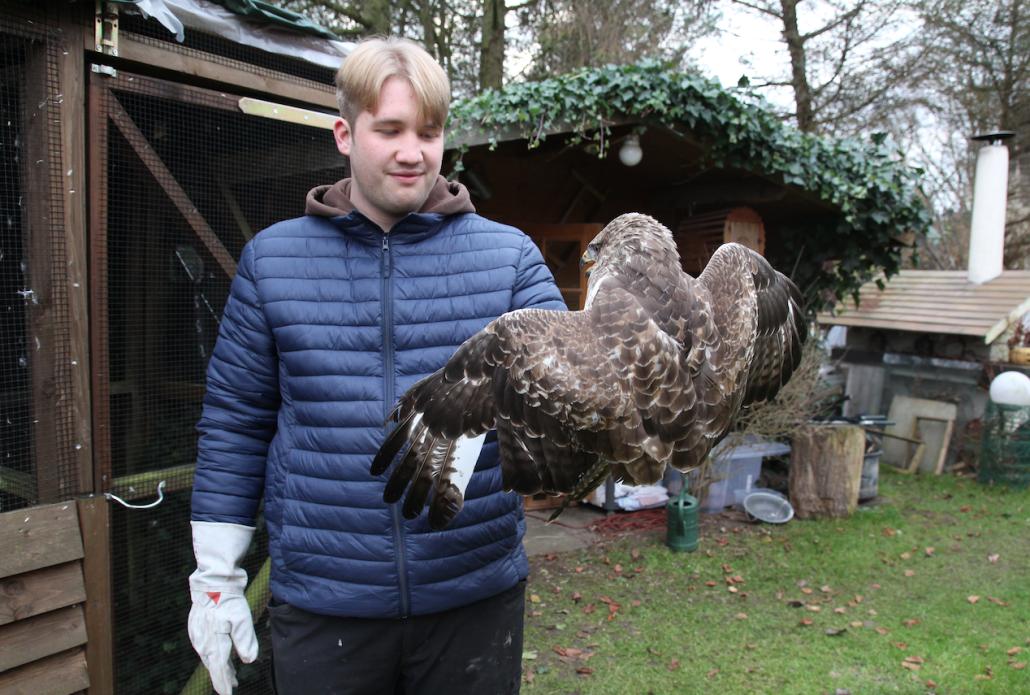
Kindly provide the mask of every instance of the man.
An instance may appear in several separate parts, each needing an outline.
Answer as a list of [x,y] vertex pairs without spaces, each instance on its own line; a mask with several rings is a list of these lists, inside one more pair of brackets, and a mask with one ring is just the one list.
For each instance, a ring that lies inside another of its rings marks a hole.
[[439,176],[450,95],[446,74],[425,51],[407,40],[377,39],[360,43],[336,75],[341,115],[333,130],[339,151],[350,158],[351,178],[309,192],[305,217],[278,223],[258,234],[244,249],[209,365],[192,504],[193,541],[199,569],[191,576],[190,636],[220,694],[230,693],[236,680],[230,661],[231,644],[245,663],[257,658],[257,646],[245,598],[246,573],[239,567],[250,543],[261,498],[269,533],[271,642],[278,693],[505,693],[519,690],[526,561],[521,542],[524,526],[520,499],[503,491],[495,438],[487,437],[467,490],[465,507],[448,530],[430,533],[425,516],[404,522],[398,507],[381,502],[385,478],[372,478],[367,469],[384,436],[383,421],[399,396],[415,381],[443,366],[458,345],[503,312],[526,307],[565,308],[537,248],[522,232],[476,216],[466,189]]

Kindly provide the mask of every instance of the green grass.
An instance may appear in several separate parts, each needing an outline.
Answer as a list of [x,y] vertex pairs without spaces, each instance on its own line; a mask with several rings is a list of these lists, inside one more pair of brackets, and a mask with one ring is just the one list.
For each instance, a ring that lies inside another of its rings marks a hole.
[[[743,524],[726,517],[704,517],[701,546],[696,553],[673,553],[664,546],[664,532],[628,536],[581,551],[535,559],[528,586],[523,693],[835,693],[1030,693],[1030,632],[1030,492],[988,488],[971,480],[880,472],[880,501],[846,519],[794,522],[781,526]],[[613,614],[605,598],[618,604]]]

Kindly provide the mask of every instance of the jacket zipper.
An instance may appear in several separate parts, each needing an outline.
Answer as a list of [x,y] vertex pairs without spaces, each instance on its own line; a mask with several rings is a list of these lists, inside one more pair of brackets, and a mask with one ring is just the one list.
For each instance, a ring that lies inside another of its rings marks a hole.
[[[394,394],[392,331],[392,293],[390,249],[388,236],[384,233],[382,241],[381,272],[382,278],[383,318],[384,389],[384,418],[388,415],[393,404]],[[407,617],[410,610],[410,597],[408,593],[404,539],[404,530],[401,514],[400,504],[392,504],[391,510],[400,596],[400,617]]]

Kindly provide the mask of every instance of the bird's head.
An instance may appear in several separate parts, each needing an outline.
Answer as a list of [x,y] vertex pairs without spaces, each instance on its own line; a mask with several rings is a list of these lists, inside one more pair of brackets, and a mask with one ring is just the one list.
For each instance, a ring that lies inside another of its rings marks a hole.
[[678,252],[670,230],[652,217],[637,213],[628,213],[619,216],[602,229],[588,245],[580,260],[580,266],[589,276],[595,268],[616,271],[621,268],[629,268],[632,260],[643,261],[646,266],[653,263],[669,264],[674,262],[678,268],[679,260]]

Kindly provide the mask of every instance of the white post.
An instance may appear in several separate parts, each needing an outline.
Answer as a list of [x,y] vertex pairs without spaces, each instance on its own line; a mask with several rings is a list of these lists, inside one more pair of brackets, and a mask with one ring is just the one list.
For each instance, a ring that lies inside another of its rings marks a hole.
[[968,278],[971,283],[982,284],[999,276],[1003,269],[1003,258],[1008,176],[1008,149],[1000,138],[993,139],[978,151],[975,177],[968,266]]

